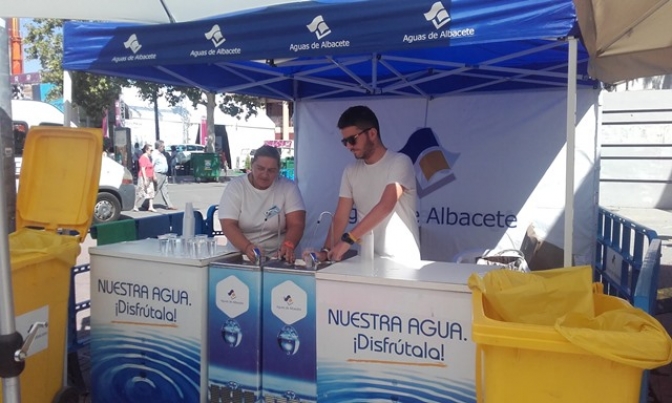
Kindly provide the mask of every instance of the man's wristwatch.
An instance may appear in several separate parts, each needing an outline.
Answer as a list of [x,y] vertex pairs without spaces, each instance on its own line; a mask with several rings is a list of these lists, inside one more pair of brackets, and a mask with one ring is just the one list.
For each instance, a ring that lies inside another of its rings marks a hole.
[[341,241],[345,242],[351,245],[353,245],[357,240],[348,232],[347,232],[343,234],[341,238]]

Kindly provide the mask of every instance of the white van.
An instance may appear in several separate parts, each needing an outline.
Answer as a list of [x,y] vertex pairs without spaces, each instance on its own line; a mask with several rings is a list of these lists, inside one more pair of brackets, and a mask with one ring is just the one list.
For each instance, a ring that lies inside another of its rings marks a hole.
[[[118,219],[122,211],[132,210],[135,197],[135,188],[132,175],[129,170],[111,158],[103,157],[97,200],[94,210],[93,219],[94,223],[110,222]],[[31,126],[63,126],[64,116],[62,112],[52,105],[44,102],[28,100],[12,100],[11,103],[15,145],[15,158],[17,185],[22,162],[22,155],[26,135]]]

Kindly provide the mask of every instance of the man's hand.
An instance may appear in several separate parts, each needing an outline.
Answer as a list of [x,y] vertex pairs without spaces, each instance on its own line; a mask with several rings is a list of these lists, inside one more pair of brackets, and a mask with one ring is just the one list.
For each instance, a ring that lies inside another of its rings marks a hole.
[[335,246],[329,253],[329,256],[331,260],[336,261],[340,261],[345,253],[350,249],[351,245],[342,241],[339,241]]

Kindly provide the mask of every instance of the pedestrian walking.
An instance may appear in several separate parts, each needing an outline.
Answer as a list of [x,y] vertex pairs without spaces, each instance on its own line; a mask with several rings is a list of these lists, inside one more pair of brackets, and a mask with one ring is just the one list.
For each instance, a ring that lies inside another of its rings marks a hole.
[[152,153],[152,164],[153,164],[157,190],[163,199],[166,210],[177,210],[171,203],[168,191],[168,175],[169,165],[164,152],[165,150],[165,143],[161,140],[155,141],[155,148]]

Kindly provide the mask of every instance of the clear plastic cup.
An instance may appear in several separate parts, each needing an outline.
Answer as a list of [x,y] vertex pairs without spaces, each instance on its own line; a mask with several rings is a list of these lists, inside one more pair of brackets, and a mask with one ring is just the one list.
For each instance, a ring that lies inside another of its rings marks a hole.
[[184,239],[186,240],[186,249],[187,253],[185,255],[190,258],[197,258],[196,241],[196,239],[192,237]]
[[216,238],[212,237],[213,238],[207,238],[207,248],[208,256],[211,257],[215,256],[217,253],[217,242]]
[[208,236],[203,234],[199,234],[194,237],[195,241],[195,258],[203,258],[208,257],[208,248],[207,244]]
[[165,235],[160,235],[159,237],[158,235],[159,249],[159,253],[162,255],[168,255],[169,249],[169,238]]
[[174,240],[174,247],[173,254],[176,256],[188,256],[188,253],[186,244],[186,240],[185,238],[181,236],[177,236]]
[[166,233],[168,234],[164,234],[166,238],[167,237],[168,241],[167,254],[171,255],[175,256],[177,247],[176,243],[177,239],[177,234],[175,233]]

